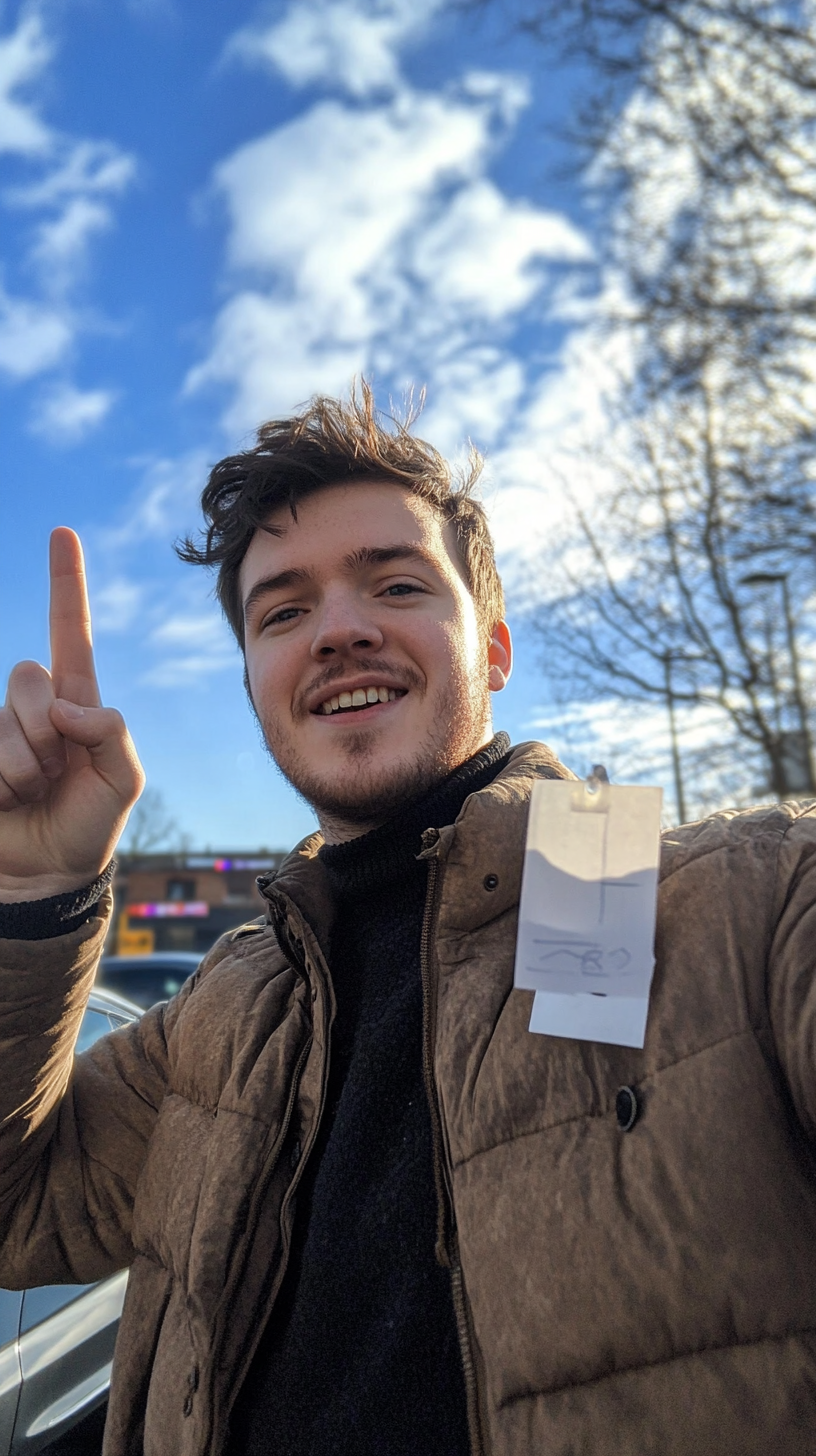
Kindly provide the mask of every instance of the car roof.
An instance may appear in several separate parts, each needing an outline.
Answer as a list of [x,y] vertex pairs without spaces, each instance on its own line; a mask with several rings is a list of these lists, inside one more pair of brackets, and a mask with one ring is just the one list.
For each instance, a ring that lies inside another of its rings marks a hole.
[[89,1000],[89,1005],[95,1010],[126,1017],[131,1020],[143,1016],[143,1009],[121,995],[95,985],[92,989]]

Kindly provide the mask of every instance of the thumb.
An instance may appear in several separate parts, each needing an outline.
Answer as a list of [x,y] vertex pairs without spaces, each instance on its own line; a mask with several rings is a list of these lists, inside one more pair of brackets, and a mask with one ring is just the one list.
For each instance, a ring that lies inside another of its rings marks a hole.
[[68,742],[82,747],[87,751],[93,767],[110,785],[121,799],[129,803],[135,801],[144,786],[144,775],[133,743],[121,714],[114,708],[82,706],[58,697],[51,705],[50,715],[53,725]]

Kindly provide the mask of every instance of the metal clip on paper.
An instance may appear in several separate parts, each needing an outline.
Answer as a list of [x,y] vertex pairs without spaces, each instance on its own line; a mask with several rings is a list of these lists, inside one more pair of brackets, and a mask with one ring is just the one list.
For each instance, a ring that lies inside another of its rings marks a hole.
[[571,807],[573,811],[587,813],[608,813],[610,797],[609,790],[609,780],[606,768],[603,764],[595,764],[586,780],[579,781],[574,785],[571,797]]

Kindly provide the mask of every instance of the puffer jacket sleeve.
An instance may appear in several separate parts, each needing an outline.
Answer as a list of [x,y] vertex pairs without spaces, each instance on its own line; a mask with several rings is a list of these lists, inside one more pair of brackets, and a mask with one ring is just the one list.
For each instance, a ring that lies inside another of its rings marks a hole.
[[73,1051],[105,936],[111,900],[106,896],[97,913],[78,930],[44,941],[0,941],[0,1287],[19,1288],[34,1284],[97,1281],[132,1262],[131,1225],[135,1190],[168,1077],[167,1035],[189,991],[189,984],[169,1006],[156,1006],[138,1021],[103,1037],[76,1059]]
[[774,1043],[799,1119],[810,1139],[816,1141],[816,808],[797,811],[780,843],[775,891],[774,926],[768,961],[767,997]]

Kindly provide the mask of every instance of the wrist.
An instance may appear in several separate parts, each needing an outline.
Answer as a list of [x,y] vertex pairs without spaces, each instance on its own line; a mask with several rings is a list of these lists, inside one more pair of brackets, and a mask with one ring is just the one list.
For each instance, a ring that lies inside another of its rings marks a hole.
[[[112,860],[103,873],[81,887],[65,890],[61,893],[8,903],[0,900],[0,940],[45,940],[79,931],[98,911],[97,907],[113,877],[115,865]],[[49,877],[41,876],[23,888],[29,890],[46,888]],[[73,877],[55,876],[61,883]]]
[[101,871],[91,869],[85,873],[73,875],[53,873],[48,875],[25,877],[0,875],[0,904],[5,905],[26,903],[66,895],[75,894],[93,884],[99,877]]

